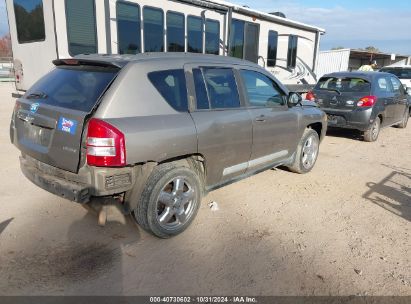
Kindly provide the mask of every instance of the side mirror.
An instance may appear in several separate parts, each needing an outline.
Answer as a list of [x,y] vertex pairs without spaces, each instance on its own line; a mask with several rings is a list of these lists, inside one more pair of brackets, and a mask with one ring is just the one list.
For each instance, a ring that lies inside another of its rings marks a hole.
[[411,95],[411,87],[407,87],[406,90],[407,94],[410,95]]
[[302,98],[300,94],[294,92],[290,92],[289,97],[288,95],[288,100],[287,102],[289,107],[293,107],[299,104],[301,104]]

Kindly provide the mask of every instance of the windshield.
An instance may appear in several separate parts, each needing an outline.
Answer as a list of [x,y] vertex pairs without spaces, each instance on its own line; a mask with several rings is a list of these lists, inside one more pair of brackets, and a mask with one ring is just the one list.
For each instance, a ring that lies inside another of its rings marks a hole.
[[379,71],[384,72],[385,72],[393,74],[399,78],[402,79],[411,79],[411,68],[395,68],[390,69],[389,68],[385,69],[382,69]]
[[98,67],[70,66],[72,67],[62,66],[55,69],[43,77],[26,92],[24,98],[31,99],[37,99],[39,103],[77,110],[85,112],[90,112],[100,96],[119,71],[116,69],[110,69]]
[[353,93],[358,92],[366,93],[370,91],[371,87],[370,83],[366,80],[361,78],[349,77],[344,78],[332,77],[322,77],[319,81],[314,89],[320,90],[324,90],[337,91],[342,93],[347,92]]

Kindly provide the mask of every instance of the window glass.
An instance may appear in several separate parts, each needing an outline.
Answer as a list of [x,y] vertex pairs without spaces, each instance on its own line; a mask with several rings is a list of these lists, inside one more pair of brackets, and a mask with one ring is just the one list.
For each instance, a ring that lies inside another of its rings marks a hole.
[[201,69],[193,69],[193,75],[195,87],[196,96],[197,104],[197,109],[209,109],[209,102],[204,80]]
[[276,106],[284,104],[284,99],[283,95],[271,79],[264,75],[260,73],[246,70],[242,70],[241,75],[243,79],[247,93],[248,99],[251,106],[269,107]]
[[220,36],[220,23],[216,20],[207,19],[206,21],[205,32],[205,50],[206,54],[212,54],[217,55],[219,54]]
[[140,10],[139,6],[134,4],[122,2],[117,2],[117,20],[118,42],[118,52],[121,54],[136,54],[141,52],[141,33],[140,14]]
[[218,108],[236,108],[240,107],[240,102],[236,83],[234,74],[232,69],[222,68],[207,68],[203,69],[203,73],[210,102],[211,108],[215,109]]
[[184,70],[180,69],[176,70],[169,70],[152,72],[148,74],[148,78],[154,86],[159,92],[166,101],[176,110],[182,112],[188,111],[187,93],[185,77]]
[[96,18],[95,13],[95,5],[94,0],[66,0],[66,10],[67,28],[69,49],[70,55],[97,53]]
[[267,66],[270,67],[274,67],[276,64],[277,55],[278,37],[278,33],[275,31],[269,31],[268,40],[268,45],[267,62]]
[[356,92],[369,93],[371,89],[371,84],[367,80],[359,78],[354,78],[350,77],[344,78],[328,77],[324,77],[320,79],[315,88],[317,89],[332,90],[337,90],[341,92],[352,92],[350,93]]
[[230,41],[229,46],[230,44],[230,56],[238,58],[243,59],[244,37],[244,21],[237,20],[233,19],[231,24]]
[[118,69],[111,69],[95,67],[84,68],[84,67],[58,67],[36,82],[28,91],[25,96],[32,94],[41,94],[45,96],[41,101],[41,103],[80,111],[89,112],[93,107],[104,90],[117,74]]
[[143,11],[144,25],[144,52],[164,52],[164,20],[163,11],[160,9],[152,8],[148,7],[144,7]]
[[402,84],[401,83],[399,80],[393,77],[390,77],[391,82],[393,87],[394,92],[396,93],[400,93],[401,91]]
[[193,16],[189,16],[187,19],[187,23],[188,29],[187,28],[188,44],[188,52],[197,53],[202,53],[203,44],[202,23],[202,18]]
[[42,0],[14,0],[14,8],[16,23],[17,31],[17,35],[19,43],[24,43],[45,40],[45,28],[44,21],[43,4]]
[[167,52],[184,52],[185,28],[185,18],[183,14],[172,12],[167,12]]
[[384,77],[380,78],[379,78],[377,82],[378,84],[378,91],[381,92],[390,92],[390,89],[388,85],[387,79]]
[[245,46],[244,49],[245,54],[244,55],[244,59],[256,63],[258,62],[258,51],[259,33],[259,29],[258,25],[250,23],[247,23],[246,28]]
[[296,66],[297,51],[298,37],[293,35],[290,35],[289,38],[288,48],[287,61],[287,66],[290,68],[295,68]]

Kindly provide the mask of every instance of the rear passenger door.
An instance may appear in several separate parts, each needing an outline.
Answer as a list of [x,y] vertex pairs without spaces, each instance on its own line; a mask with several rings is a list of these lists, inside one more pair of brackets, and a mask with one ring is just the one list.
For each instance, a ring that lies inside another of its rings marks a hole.
[[249,170],[252,171],[259,167],[263,167],[269,164],[280,162],[293,154],[296,148],[298,140],[297,136],[298,124],[298,115],[296,111],[291,111],[287,105],[287,96],[281,89],[274,80],[263,74],[255,70],[245,69],[240,69],[239,73],[242,80],[242,88],[246,97],[247,107],[252,119],[253,133],[253,140],[252,153],[249,165]]
[[384,109],[384,117],[382,123],[383,127],[384,126],[392,124],[395,117],[395,102],[394,95],[391,83],[389,77],[385,76],[379,76],[376,82],[374,91],[378,98],[377,105],[379,107],[383,107],[380,109]]
[[251,153],[252,131],[252,124],[248,111],[244,108],[244,104],[239,95],[236,76],[233,69],[221,66],[187,65],[185,68],[187,73],[193,75],[189,79],[189,88],[191,115],[197,128],[198,142],[198,152],[204,156],[206,160],[207,178],[207,186],[216,185],[239,175],[245,173]]
[[393,123],[398,122],[402,120],[407,104],[407,96],[402,84],[399,80],[395,77],[390,76],[390,80],[393,87],[394,95],[394,101],[395,107]]

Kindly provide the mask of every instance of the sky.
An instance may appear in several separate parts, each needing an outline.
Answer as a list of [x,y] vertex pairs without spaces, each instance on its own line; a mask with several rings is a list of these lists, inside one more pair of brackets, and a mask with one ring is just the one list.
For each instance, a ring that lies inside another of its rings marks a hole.
[[[385,52],[407,55],[411,55],[411,1],[406,0],[291,0],[231,0],[231,2],[241,5],[246,5],[251,8],[266,12],[282,11],[289,18],[297,21],[320,27],[326,30],[326,34],[322,37],[320,46],[321,50],[328,50],[334,47],[359,48],[364,48],[368,46],[374,46]],[[5,6],[5,0],[0,0],[0,37],[8,32],[7,16]]]
[[357,48],[364,48],[368,46],[373,46],[385,52],[407,55],[411,55],[411,1],[406,0],[285,0],[232,0],[231,2],[241,5],[246,5],[254,9],[266,12],[282,11],[289,19],[317,26],[326,30],[326,34],[321,39],[320,50],[328,50],[334,47]]

